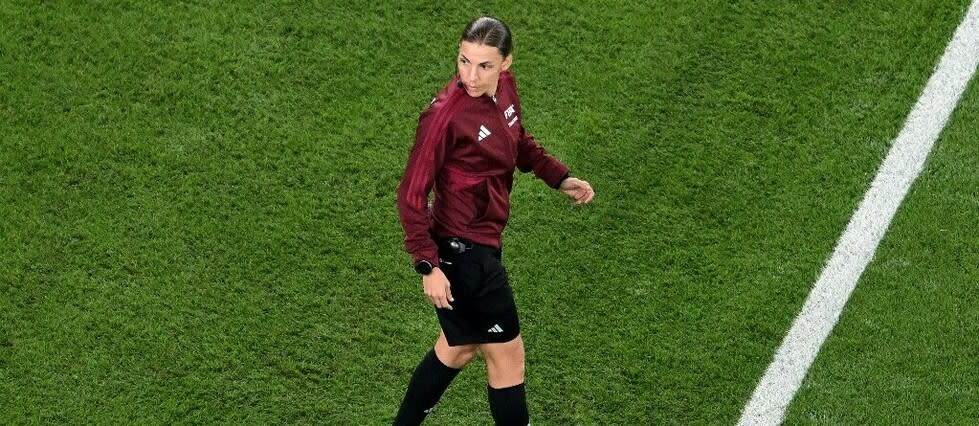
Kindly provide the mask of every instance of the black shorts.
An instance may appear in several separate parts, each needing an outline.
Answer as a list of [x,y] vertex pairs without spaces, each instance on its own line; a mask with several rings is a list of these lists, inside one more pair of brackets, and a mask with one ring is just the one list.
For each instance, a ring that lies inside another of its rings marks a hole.
[[452,310],[435,308],[442,329],[450,346],[473,344],[508,342],[517,337],[520,332],[516,306],[506,272],[501,260],[501,250],[488,246],[462,241],[466,249],[461,253],[449,246],[449,240],[438,238],[437,240],[439,246],[440,268],[449,280],[451,293],[455,302],[450,302]]

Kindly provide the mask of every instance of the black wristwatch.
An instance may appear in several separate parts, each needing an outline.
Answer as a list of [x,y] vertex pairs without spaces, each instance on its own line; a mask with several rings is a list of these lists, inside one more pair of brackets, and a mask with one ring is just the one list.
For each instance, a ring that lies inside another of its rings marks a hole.
[[414,267],[415,271],[421,275],[429,275],[433,271],[434,267],[430,261],[426,260],[420,260],[416,262]]

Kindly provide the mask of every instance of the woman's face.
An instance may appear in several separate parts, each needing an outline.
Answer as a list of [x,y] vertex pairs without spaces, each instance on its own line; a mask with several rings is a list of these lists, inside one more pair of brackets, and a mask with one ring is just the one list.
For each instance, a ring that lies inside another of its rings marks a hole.
[[460,79],[469,95],[475,97],[486,95],[493,96],[495,94],[500,73],[508,69],[512,62],[512,55],[503,58],[498,48],[492,46],[465,41],[461,41],[460,45],[457,66]]

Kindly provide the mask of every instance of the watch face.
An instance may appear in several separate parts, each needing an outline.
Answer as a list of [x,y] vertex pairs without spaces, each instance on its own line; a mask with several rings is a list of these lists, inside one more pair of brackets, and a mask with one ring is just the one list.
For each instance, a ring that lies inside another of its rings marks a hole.
[[415,268],[416,272],[422,275],[427,275],[431,273],[433,269],[433,265],[429,261],[425,260],[422,260],[416,263]]

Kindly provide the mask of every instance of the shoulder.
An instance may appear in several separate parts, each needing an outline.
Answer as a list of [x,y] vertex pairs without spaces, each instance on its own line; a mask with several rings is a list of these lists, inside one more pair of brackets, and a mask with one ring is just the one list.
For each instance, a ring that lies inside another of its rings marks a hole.
[[459,85],[458,75],[445,85],[431,101],[429,105],[422,111],[419,117],[418,127],[419,135],[423,134],[430,135],[440,135],[444,133],[449,123],[456,114],[460,107],[460,102],[466,94]]
[[455,76],[441,89],[422,112],[421,117],[440,115],[447,114],[451,114],[455,109],[461,96],[465,94],[459,85],[458,76]]

